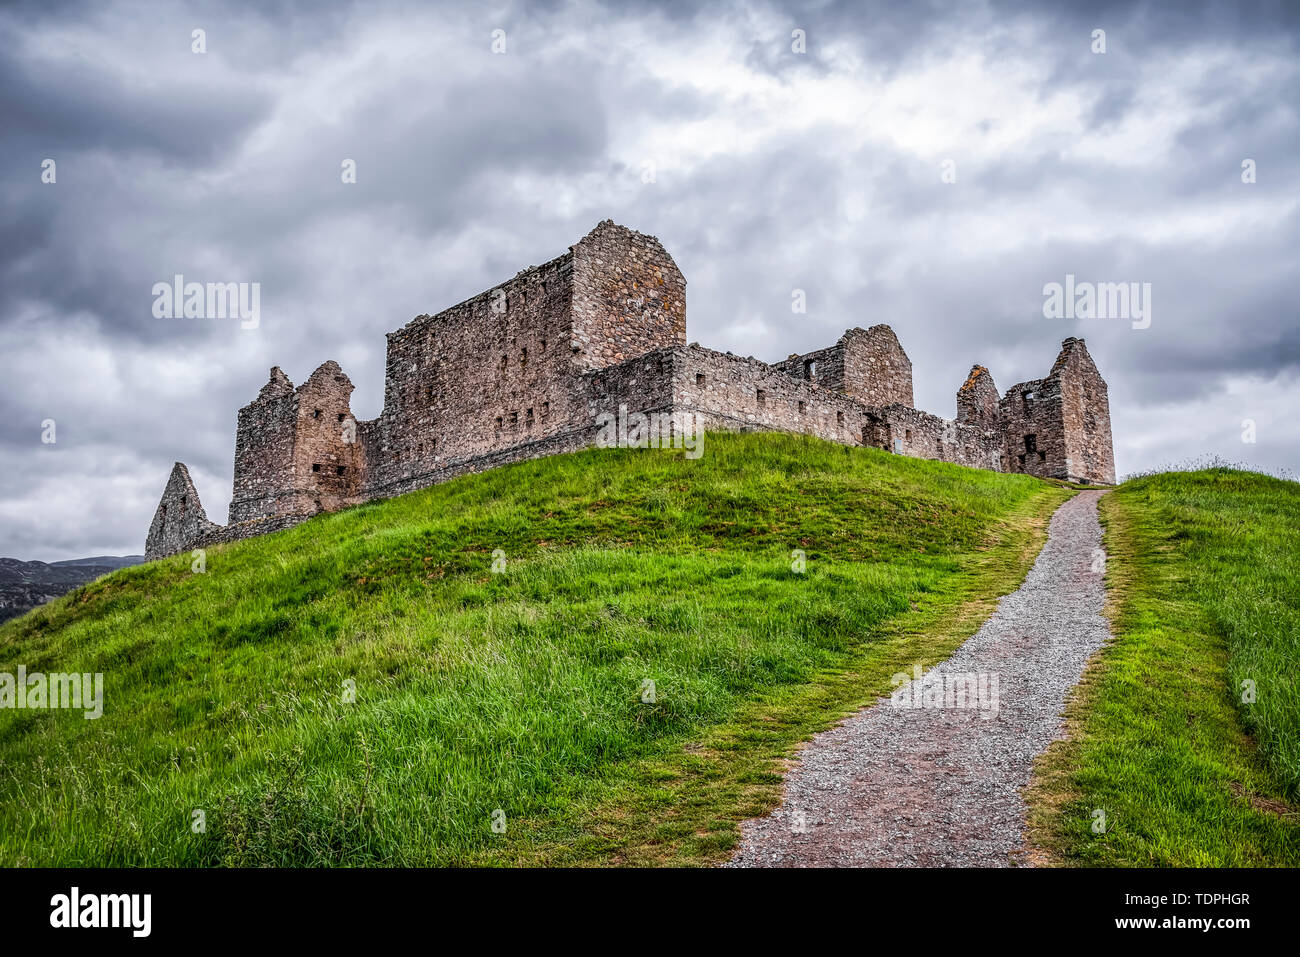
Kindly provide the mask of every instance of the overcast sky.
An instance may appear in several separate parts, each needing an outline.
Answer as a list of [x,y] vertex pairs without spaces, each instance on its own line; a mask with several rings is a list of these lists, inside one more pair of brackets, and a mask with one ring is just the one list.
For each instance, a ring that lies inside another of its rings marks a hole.
[[[1083,336],[1108,384],[1120,475],[1210,453],[1272,471],[1300,468],[1300,188],[1300,72],[1295,4],[1169,2],[1148,4],[910,3],[510,4],[42,3],[0,11],[0,555],[43,560],[139,551],[173,461],[188,463],[210,519],[224,523],[231,490],[236,414],[279,363],[297,385],[326,358],[338,360],[354,381],[353,411],[367,419],[382,409],[385,333],[564,252],[603,217],[659,237],[688,278],[688,339],[770,361],[833,343],[847,327],[891,323],[912,360],[917,406],[948,417],[971,363],[988,365],[999,388],[1046,374],[1064,336]],[[180,273],[190,280],[261,283],[261,324],[154,318],[152,287]],[[1151,322],[1044,318],[1043,287],[1070,274],[1082,281],[1151,283]],[[792,290],[806,291],[807,314],[791,313]],[[356,183],[341,182],[345,159],[356,161]],[[1243,160],[1254,160],[1256,183],[1243,183]],[[55,443],[41,442],[46,419],[55,420]],[[42,182],[44,160],[55,160],[55,182]],[[1243,442],[1243,420],[1254,420],[1256,442]]]

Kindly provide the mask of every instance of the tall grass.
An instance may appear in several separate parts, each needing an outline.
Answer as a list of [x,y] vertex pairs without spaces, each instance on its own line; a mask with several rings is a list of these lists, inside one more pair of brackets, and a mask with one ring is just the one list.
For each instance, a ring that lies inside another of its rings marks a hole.
[[[1114,642],[1102,651],[1069,709],[1072,739],[1053,746],[1039,764],[1039,780],[1032,797],[1035,839],[1057,860],[1110,865],[1300,865],[1300,594],[1296,572],[1300,551],[1300,486],[1293,482],[1223,467],[1198,471],[1152,474],[1128,481],[1103,499]],[[1097,809],[1107,814],[1107,830],[1098,834],[1091,828]]]
[[[977,471],[787,435],[710,435],[702,460],[664,452],[603,450],[524,463],[310,521],[286,532],[208,550],[205,574],[192,573],[189,554],[120,571],[0,628],[0,671],[104,672],[106,713],[96,722],[67,711],[0,711],[0,863],[8,865],[342,865],[470,863],[547,852],[538,842],[572,844],[586,862],[609,863],[633,826],[654,829],[659,782],[643,762],[692,760],[691,745],[784,689],[810,689],[831,673],[849,677],[773,737],[782,748],[877,691],[890,671],[855,672],[861,657],[922,607],[950,606],[972,586],[975,565],[1005,554],[1005,576],[1023,574],[1027,521],[1045,516],[1067,493],[1031,478]],[[739,813],[732,792],[717,792],[699,820]],[[625,823],[596,807],[619,775]],[[737,765],[726,774],[755,777],[754,767]],[[794,569],[795,549],[806,555],[806,572]]]
[[1300,484],[1225,467],[1195,473],[1172,473],[1135,480],[1124,488],[1122,497],[1125,508],[1142,513],[1141,521],[1154,549],[1182,572],[1184,593],[1205,611],[1227,644],[1227,685],[1245,728],[1257,738],[1262,756],[1274,772],[1287,799],[1300,803]]

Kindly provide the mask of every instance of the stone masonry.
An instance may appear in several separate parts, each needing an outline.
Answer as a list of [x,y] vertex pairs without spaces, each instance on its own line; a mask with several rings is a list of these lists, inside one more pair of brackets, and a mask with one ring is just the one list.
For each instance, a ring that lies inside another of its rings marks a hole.
[[353,385],[338,364],[327,360],[297,389],[277,366],[255,399],[238,412],[233,496],[226,527],[208,521],[186,467],[176,462],[149,530],[145,555],[153,558],[288,527],[314,515],[402,493],[514,461],[581,449],[595,443],[600,415],[620,411],[690,416],[706,429],[789,431],[964,465],[1074,481],[1115,482],[1107,390],[1081,339],[1067,338],[1047,378],[1013,386],[1001,397],[987,368],[976,365],[957,394],[957,418],[951,421],[913,408],[912,364],[889,325],[850,329],[833,346],[771,364],[686,343],[685,279],[659,240],[605,220],[561,256],[435,315],[421,315],[388,336],[383,412],[375,420],[356,421],[349,406]]

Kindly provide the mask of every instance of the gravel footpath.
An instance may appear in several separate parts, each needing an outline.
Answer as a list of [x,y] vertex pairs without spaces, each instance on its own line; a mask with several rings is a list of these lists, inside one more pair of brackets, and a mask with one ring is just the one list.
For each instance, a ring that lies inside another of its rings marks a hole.
[[[1022,847],[1026,808],[1020,792],[1029,781],[1034,758],[1059,736],[1064,698],[1110,633],[1101,612],[1106,598],[1101,567],[1097,500],[1103,492],[1083,491],[1059,507],[1051,519],[1048,539],[1021,588],[1001,599],[995,613],[950,659],[927,672],[920,687],[933,689],[930,706],[949,688],[945,707],[928,706],[914,685],[894,693],[912,706],[900,706],[887,697],[811,740],[785,779],[785,802],[768,817],[745,822],[736,855],[726,866],[1007,866]],[[957,675],[975,674],[963,708],[957,690],[967,690]]]

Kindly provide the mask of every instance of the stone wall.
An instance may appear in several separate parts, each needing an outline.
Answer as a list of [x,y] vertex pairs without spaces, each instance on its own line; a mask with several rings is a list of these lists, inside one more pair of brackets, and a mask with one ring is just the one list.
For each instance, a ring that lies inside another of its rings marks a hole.
[[572,282],[572,254],[567,254],[540,266],[522,271],[512,279],[437,314],[420,316],[388,336],[384,410],[376,423],[365,430],[376,440],[366,490],[370,494],[475,455],[483,455],[572,429],[582,409],[572,392],[575,370],[570,345]]
[[1115,474],[1107,385],[1099,373],[1085,346],[1084,340],[1072,337],[1065,340],[1051,373],[1060,379],[1065,457],[1065,477],[1072,481],[1090,481],[1113,485]]
[[974,426],[985,431],[1002,431],[999,394],[992,376],[984,366],[976,364],[972,368],[965,383],[959,389],[957,395],[957,422]]
[[194,541],[184,547],[188,549],[205,548],[267,534],[293,527],[315,516],[310,513],[281,514],[223,526],[215,525],[208,529]]
[[840,340],[844,353],[844,391],[865,404],[878,407],[894,404],[913,406],[912,364],[891,328],[882,324],[866,329],[856,328],[848,330]]
[[336,363],[331,360],[319,366],[298,390],[277,366],[256,399],[240,410],[237,427],[234,490],[229,516],[232,523],[242,523],[276,515],[309,514],[333,510],[361,501],[366,464],[362,445],[356,441],[357,424],[350,410],[350,397],[354,386]]
[[836,345],[804,354],[793,355],[771,366],[791,376],[850,396],[870,406],[877,407],[892,404],[913,405],[912,365],[892,329],[886,325],[877,325],[868,329],[854,328],[845,332]]
[[1064,478],[1066,474],[1066,459],[1059,379],[1050,377],[1017,384],[1011,387],[1000,401],[999,407],[1003,428],[1007,467],[1009,471],[1019,472],[1043,478]]
[[331,511],[362,501],[363,479],[366,473],[366,461],[361,443],[356,441],[357,424],[350,410],[350,397],[355,387],[337,364],[330,360],[318,368],[298,390],[298,413],[293,465],[295,484],[310,512]]
[[879,410],[879,420],[876,424],[879,447],[888,448],[898,454],[942,461],[979,468],[1003,470],[1003,437],[1001,433],[954,421],[900,404],[894,404]]
[[795,378],[804,380],[839,392],[846,392],[845,383],[845,364],[843,339],[836,345],[801,355],[793,354],[785,360],[775,363],[774,367]]
[[717,429],[770,430],[806,433],[847,444],[859,444],[867,422],[866,407],[842,393],[790,375],[777,366],[770,365],[751,357],[742,357],[693,345],[675,353],[675,406],[702,415],[708,427]]
[[374,424],[362,423],[363,443],[370,465],[365,494],[380,494],[474,458],[548,440],[592,425],[588,373],[660,347],[685,344],[685,279],[656,239],[605,221],[556,260],[520,272],[514,278],[438,314],[419,317],[389,336],[384,411]]
[[174,465],[147,535],[145,554],[148,560],[183,550],[221,527],[208,520],[187,468],[183,463],[178,462]]
[[686,345],[686,281],[673,260],[655,237],[645,235],[605,220],[571,248],[573,278],[570,344],[581,368],[596,369],[620,363],[655,349]]
[[674,405],[676,369],[682,350],[669,348],[657,350],[613,366],[591,371],[584,376],[584,391],[586,398],[584,424],[595,425],[602,414],[617,415],[623,407],[629,412],[648,412],[671,411]]
[[564,433],[550,436],[484,454],[453,460],[443,460],[438,467],[425,472],[397,479],[372,497],[386,498],[429,487],[463,475],[481,472],[507,464],[585,449],[594,444],[598,431],[594,422]]
[[239,411],[237,421],[233,494],[228,516],[231,522],[241,522],[265,515],[287,513],[296,507],[292,500],[293,450],[297,417],[297,396],[288,378],[277,365],[271,369],[269,381],[261,390],[257,398]]

